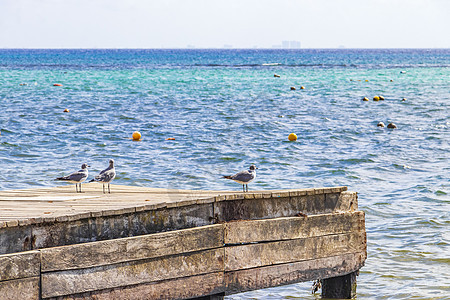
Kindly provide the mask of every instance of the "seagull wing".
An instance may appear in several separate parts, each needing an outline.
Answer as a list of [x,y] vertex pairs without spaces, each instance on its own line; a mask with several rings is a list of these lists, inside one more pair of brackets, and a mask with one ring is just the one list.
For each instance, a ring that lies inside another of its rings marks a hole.
[[72,173],[72,174],[62,177],[57,178],[57,180],[61,180],[77,182],[81,182],[85,180],[88,176],[88,174],[87,170],[80,170],[78,171]]
[[115,177],[116,176],[115,169],[113,168],[107,168],[98,174],[95,178],[96,181],[104,182],[108,182],[112,181]]
[[246,170],[235,174],[236,175],[231,176],[231,179],[236,181],[245,182],[249,182],[254,179],[254,174]]

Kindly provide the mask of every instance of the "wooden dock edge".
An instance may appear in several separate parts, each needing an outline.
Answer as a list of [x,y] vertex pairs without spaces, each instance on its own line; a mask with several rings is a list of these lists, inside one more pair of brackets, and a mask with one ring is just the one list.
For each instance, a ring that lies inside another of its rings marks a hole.
[[366,258],[365,214],[360,210],[307,216],[271,218],[260,220],[243,220],[131,237],[61,246],[19,253],[0,255],[0,299],[20,298],[25,299],[110,299],[114,298],[135,299],[185,299],[222,293],[229,294],[304,281],[342,276],[360,270]]
[[253,193],[219,195],[215,197],[156,204],[127,207],[120,209],[98,211],[57,217],[32,218],[0,222],[0,254],[12,253],[59,246],[136,236],[154,233],[190,228],[237,220],[252,220],[295,216],[300,213],[309,215],[358,210],[357,193],[347,191],[347,187],[310,189]]

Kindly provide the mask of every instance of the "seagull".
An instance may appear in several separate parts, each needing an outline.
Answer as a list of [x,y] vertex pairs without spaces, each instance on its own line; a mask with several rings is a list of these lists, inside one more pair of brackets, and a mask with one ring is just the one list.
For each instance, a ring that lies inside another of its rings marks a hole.
[[249,166],[249,170],[245,170],[237,173],[231,176],[223,176],[223,178],[230,179],[243,185],[243,192],[248,192],[248,184],[256,178],[256,169],[259,169],[254,165]]
[[107,168],[102,171],[93,179],[89,182],[97,181],[95,182],[102,182],[103,184],[103,193],[107,193],[105,191],[105,183],[109,184],[108,185],[108,191],[110,194],[110,184],[114,179],[116,175],[116,174],[114,166],[114,160],[110,158],[108,168]]
[[[88,164],[84,163],[79,171],[74,172],[69,175],[61,177],[56,178],[55,180],[60,180],[75,183],[76,187],[76,193],[80,192],[81,193],[82,192],[81,187],[81,183],[87,179],[88,175],[88,169],[86,168],[90,167]],[[78,190],[78,183],[79,185],[79,191]]]

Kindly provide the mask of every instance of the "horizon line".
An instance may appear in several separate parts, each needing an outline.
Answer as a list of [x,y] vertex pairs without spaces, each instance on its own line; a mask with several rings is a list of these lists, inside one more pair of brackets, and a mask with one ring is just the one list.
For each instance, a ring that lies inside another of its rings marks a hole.
[[238,47],[234,48],[222,47],[175,47],[171,48],[157,47],[142,48],[112,47],[97,48],[81,47],[63,47],[59,48],[55,47],[44,48],[36,47],[26,47],[22,48],[14,47],[0,47],[0,50],[289,50],[293,51],[304,50],[443,50],[450,49],[450,47],[435,47],[431,48],[427,47],[419,47],[389,48],[378,48],[362,47],[356,48],[348,47],[323,47],[311,48],[307,47],[303,48],[280,48],[272,47],[268,48],[260,47],[262,48],[254,47],[248,48],[244,47],[240,48]]

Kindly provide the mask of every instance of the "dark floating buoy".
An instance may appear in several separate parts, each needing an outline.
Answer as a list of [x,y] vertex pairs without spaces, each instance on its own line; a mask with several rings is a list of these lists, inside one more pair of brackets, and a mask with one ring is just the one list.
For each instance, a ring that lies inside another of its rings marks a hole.
[[385,100],[385,98],[384,97],[380,95],[379,98],[379,100]]
[[290,87],[290,90],[296,90],[296,88],[294,87]]
[[406,71],[400,71],[401,75],[402,74],[406,73]]
[[305,89],[305,87],[303,86],[301,86],[300,89]]
[[365,97],[361,100],[364,101],[369,101],[369,98]]
[[393,82],[392,78],[390,81],[391,82]]
[[28,84],[26,83],[21,83],[18,85],[22,86],[26,86]]
[[62,86],[62,84],[56,83],[54,84],[52,85],[54,86]]
[[379,127],[385,127],[385,124],[382,122],[380,122],[376,125]]
[[408,99],[404,98],[403,97],[402,102],[404,102]]
[[276,74],[274,74],[274,77],[278,78],[282,77],[280,75]]
[[397,127],[394,123],[389,123],[387,126],[387,128],[394,129],[398,128]]

